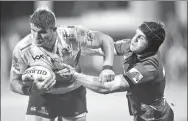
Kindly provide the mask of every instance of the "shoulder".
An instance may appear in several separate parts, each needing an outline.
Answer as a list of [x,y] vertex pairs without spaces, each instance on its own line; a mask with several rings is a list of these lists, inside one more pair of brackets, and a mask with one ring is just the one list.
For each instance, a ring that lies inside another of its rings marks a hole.
[[117,40],[119,41],[114,42],[114,46],[117,53],[117,55],[123,55],[130,51],[130,47],[131,39],[123,39],[121,40]]
[[28,49],[28,47],[29,49],[32,44],[32,36],[30,34],[28,35],[19,41],[16,45],[14,49],[14,51],[23,51]]
[[143,60],[141,63],[147,71],[154,71],[158,69],[162,66],[162,61],[160,57],[159,53],[157,53]]
[[118,40],[114,43],[117,44],[130,44],[131,43],[131,39],[120,39],[122,40]]

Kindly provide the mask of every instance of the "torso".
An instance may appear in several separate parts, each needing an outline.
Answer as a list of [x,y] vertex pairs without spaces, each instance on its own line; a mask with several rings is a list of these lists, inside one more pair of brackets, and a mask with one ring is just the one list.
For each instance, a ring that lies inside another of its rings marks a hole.
[[[19,42],[17,46],[21,51],[21,55],[24,62],[25,67],[23,67],[23,70],[31,66],[38,65],[48,66],[50,68],[54,71],[58,71],[58,70],[62,69],[61,63],[69,64],[70,65],[77,69],[77,71],[81,71],[79,65],[79,60],[81,48],[80,49],[80,44],[76,41],[71,41],[70,42],[69,37],[65,36],[66,34],[66,30],[63,29],[63,27],[59,27],[58,29],[57,27],[57,34],[58,38],[55,43],[53,52],[49,52],[41,47],[37,47],[34,43],[33,45],[33,39],[31,35],[26,36],[24,39]],[[79,84],[71,79],[66,79],[59,77],[61,76],[56,75],[56,84],[48,93],[56,94],[60,94],[72,91],[72,90],[76,89],[82,85]]]

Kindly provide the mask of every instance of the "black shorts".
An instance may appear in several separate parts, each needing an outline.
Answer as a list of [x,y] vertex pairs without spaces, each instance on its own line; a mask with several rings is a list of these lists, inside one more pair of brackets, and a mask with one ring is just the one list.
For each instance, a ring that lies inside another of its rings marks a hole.
[[[161,117],[158,119],[150,120],[153,121],[174,121],[174,112],[173,111],[167,102],[165,102],[166,103],[165,106],[164,110],[160,113],[164,112],[165,114]],[[134,117],[134,121],[147,121],[143,119],[139,116],[135,115]]]
[[48,94],[46,93],[40,96],[35,96],[37,95],[33,94],[29,97],[29,101],[27,110],[26,114],[29,115],[35,115],[47,118],[53,119],[57,117],[57,116],[68,117],[74,117],[80,114],[85,113],[87,112],[86,99],[86,88],[82,86],[77,89],[73,91],[63,94]]

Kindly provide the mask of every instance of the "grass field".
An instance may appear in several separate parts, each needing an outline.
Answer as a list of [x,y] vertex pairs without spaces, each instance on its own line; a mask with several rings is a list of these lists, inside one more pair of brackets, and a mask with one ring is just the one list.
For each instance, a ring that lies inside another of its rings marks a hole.
[[[129,116],[126,98],[126,93],[119,93],[107,95],[98,94],[90,91],[88,89],[87,94],[87,98],[88,110],[87,121],[132,121],[132,117]],[[2,86],[1,91],[1,121],[24,121],[25,114],[27,105],[28,97],[19,95],[9,91],[7,84],[5,85],[0,85]],[[166,89],[165,95],[167,99],[167,101],[171,102],[175,105],[171,108],[173,108],[175,113],[175,121],[187,121],[187,84],[183,83],[173,84],[168,83]]]

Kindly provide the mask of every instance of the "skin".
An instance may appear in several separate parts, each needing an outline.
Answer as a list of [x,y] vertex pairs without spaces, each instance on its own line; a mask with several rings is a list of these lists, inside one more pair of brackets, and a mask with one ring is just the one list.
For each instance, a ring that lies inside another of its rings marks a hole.
[[[139,55],[144,50],[147,48],[148,48],[148,40],[146,38],[145,34],[139,29],[137,29],[135,34],[131,40],[130,49],[131,51]],[[104,56],[104,52],[100,49],[87,49],[87,54],[92,55]],[[115,49],[114,50],[114,55],[117,55],[117,53]],[[122,54],[121,56],[123,56]]]
[[33,42],[37,45],[36,46],[45,48],[46,49],[50,51],[52,51],[53,47],[54,44],[57,36],[56,30],[55,32],[54,30],[49,28],[45,29],[45,30],[38,27],[31,23],[30,25],[31,29],[31,33],[35,41]]
[[[64,64],[65,69],[64,69],[58,72],[62,75],[65,75],[72,74],[75,79],[76,80],[81,84],[87,88],[93,91],[98,93],[107,94],[115,92],[119,92],[126,91],[129,89],[129,85],[125,78],[120,75],[116,75],[113,81],[109,82],[100,82],[98,77],[96,77],[79,73],[76,72],[75,69],[68,65]],[[137,29],[135,34],[131,41],[130,50],[139,55],[139,53],[142,53],[148,46],[148,42],[144,33],[139,29]],[[101,50],[97,49],[93,50],[88,50],[91,51],[90,53],[98,55],[103,55],[103,53]],[[117,54],[116,50],[115,52],[114,50],[114,54]]]
[[[52,29],[54,27],[43,29],[39,27],[38,27],[31,23],[30,25],[31,29],[31,35],[32,35],[34,39],[34,43],[39,47],[42,47],[47,50],[51,52],[53,51],[54,44],[57,36],[57,32]],[[104,34],[96,31],[95,40],[99,40],[98,42],[94,41],[94,44],[91,45],[93,46],[105,48],[104,50],[106,54],[105,53],[106,57],[103,64],[106,65],[113,65],[113,54],[111,51],[113,47],[113,43],[113,39],[107,35]],[[12,69],[10,73],[11,90],[16,93],[18,93],[24,95],[28,95],[23,92],[22,89],[24,86],[24,85],[21,78],[22,76],[21,74],[17,74]],[[113,80],[115,73],[111,70],[106,69],[102,71],[100,75],[102,81],[103,80]],[[56,119],[49,119],[38,116],[31,115],[27,115],[25,120],[28,121],[53,121]],[[40,85],[40,87],[38,91],[43,92],[44,92],[53,86],[54,84],[53,82],[49,83],[48,82],[48,86],[42,85],[37,82],[39,81],[35,80],[34,82],[39,84]],[[76,118],[72,117],[64,119],[64,120],[69,121],[84,121],[86,120],[86,116],[82,116],[84,117]],[[105,41],[108,40],[110,41]],[[108,44],[111,43],[112,43],[112,44]]]
[[137,28],[136,33],[132,39],[131,41],[130,50],[135,53],[138,54],[142,52],[144,51],[142,50],[145,50],[148,46],[148,42],[144,33],[139,29],[138,30]]

